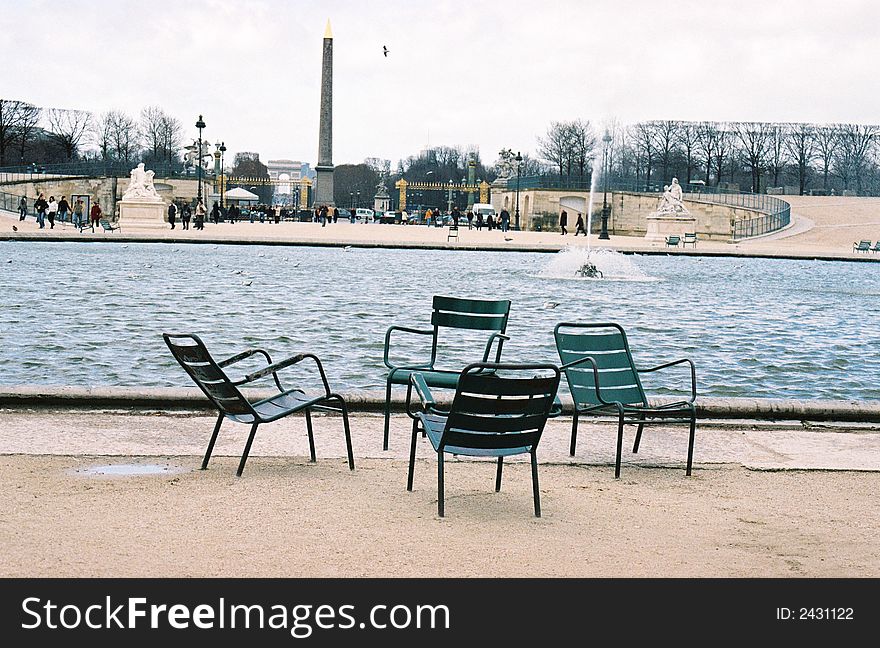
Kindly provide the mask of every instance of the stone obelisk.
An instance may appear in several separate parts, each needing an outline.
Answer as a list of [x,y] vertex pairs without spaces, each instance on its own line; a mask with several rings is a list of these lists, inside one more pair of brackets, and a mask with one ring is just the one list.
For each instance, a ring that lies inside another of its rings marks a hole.
[[328,19],[323,39],[323,52],[320,109],[319,144],[316,184],[315,205],[323,205],[334,206],[334,169],[332,161],[332,66],[333,40],[330,23]]

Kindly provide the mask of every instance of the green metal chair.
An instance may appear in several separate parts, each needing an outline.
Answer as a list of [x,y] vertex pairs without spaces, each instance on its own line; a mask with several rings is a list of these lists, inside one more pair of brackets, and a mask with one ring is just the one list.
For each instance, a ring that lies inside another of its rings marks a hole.
[[[554,330],[555,341],[574,404],[570,454],[575,454],[579,417],[586,414],[597,416],[617,416],[618,424],[615,469],[615,478],[620,476],[624,424],[638,425],[632,453],[638,452],[644,425],[689,423],[690,427],[687,456],[686,475],[691,476],[696,422],[696,380],[694,363],[686,358],[644,369],[636,369],[623,328],[616,323],[558,323]],[[661,370],[679,364],[689,364],[691,380],[691,395],[689,399],[654,405],[650,404],[644,391],[639,374]]]
[[[383,450],[388,450],[389,440],[391,396],[392,385],[408,385],[412,372],[417,371],[421,373],[428,387],[456,389],[461,369],[437,369],[438,341],[441,329],[486,331],[490,333],[484,347],[482,362],[488,362],[497,339],[497,345],[494,360],[500,363],[503,341],[510,339],[505,334],[511,304],[510,300],[488,300],[464,299],[445,296],[433,296],[432,329],[420,329],[398,326],[390,326],[385,337],[383,361],[389,372],[386,378],[386,398],[384,412],[384,427]],[[432,337],[430,359],[424,363],[408,365],[394,364],[390,358],[392,335],[396,332]]]
[[879,239],[871,249],[870,251],[873,252],[880,252],[880,241]]
[[[407,397],[407,413],[413,420],[407,490],[412,492],[417,438],[420,425],[438,455],[438,516],[443,517],[445,513],[444,480],[444,454],[497,458],[495,491],[500,492],[504,457],[520,454],[530,454],[535,516],[541,517],[536,450],[554,402],[560,380],[560,370],[552,364],[522,364],[476,363],[463,368],[459,376],[455,395],[448,411],[438,408],[422,373],[410,373]],[[417,412],[413,410],[412,390],[417,393],[421,406]]]
[[[261,349],[250,349],[220,361],[215,361],[199,337],[194,334],[163,334],[163,339],[177,361],[218,410],[219,414],[201,468],[206,470],[222,423],[227,418],[235,422],[251,424],[251,431],[240,460],[237,475],[241,476],[259,425],[277,420],[297,412],[304,412],[310,449],[310,461],[315,462],[316,458],[311,416],[311,411],[341,411],[343,419],[349,466],[354,471],[354,464],[347,408],[343,397],[331,392],[322,364],[318,357],[310,353],[300,354],[273,364],[268,353]],[[284,389],[278,375],[280,370],[298,363],[306,359],[313,361],[319,373],[323,389],[316,395],[307,395],[301,388]],[[279,393],[251,404],[237,387],[253,382],[269,375],[273,378]],[[223,368],[258,354],[264,357],[269,365],[236,381],[230,379]]]
[[857,243],[853,243],[853,252],[869,252],[871,249],[871,244],[870,240],[862,240]]
[[681,238],[677,235],[671,235],[666,237],[665,242],[667,247],[679,247],[681,242]]

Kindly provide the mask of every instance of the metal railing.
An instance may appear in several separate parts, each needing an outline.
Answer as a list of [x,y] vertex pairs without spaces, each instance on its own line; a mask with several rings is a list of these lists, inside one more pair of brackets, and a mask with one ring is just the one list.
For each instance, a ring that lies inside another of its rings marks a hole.
[[[739,239],[762,235],[781,229],[790,223],[790,204],[776,196],[736,191],[722,187],[683,185],[684,196],[689,200],[742,208],[760,212],[762,216],[736,221],[734,225],[732,235],[734,239]],[[587,191],[591,189],[590,177],[549,175],[519,177],[519,191],[530,189],[545,189]],[[613,181],[607,188],[609,192],[658,193],[662,192],[662,187],[656,183]],[[516,186],[516,177],[508,178],[507,189],[512,191]],[[606,188],[599,182],[593,191],[600,192]]]
[[[59,164],[43,165],[30,164],[26,165],[0,167],[0,183],[5,183],[29,181],[38,181],[54,177],[128,177],[134,164],[130,162],[106,161],[93,160],[95,161],[79,161]],[[185,168],[182,163],[165,163],[150,164],[149,168],[154,171],[155,177],[197,177],[198,173],[196,168]],[[203,170],[202,178],[213,175],[212,170]]]

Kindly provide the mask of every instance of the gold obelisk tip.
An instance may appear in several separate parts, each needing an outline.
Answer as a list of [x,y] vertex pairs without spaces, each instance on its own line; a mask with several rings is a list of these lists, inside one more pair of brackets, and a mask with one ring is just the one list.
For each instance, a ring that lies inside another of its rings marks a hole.
[[330,21],[328,18],[323,38],[326,39],[331,39],[333,38],[331,28]]

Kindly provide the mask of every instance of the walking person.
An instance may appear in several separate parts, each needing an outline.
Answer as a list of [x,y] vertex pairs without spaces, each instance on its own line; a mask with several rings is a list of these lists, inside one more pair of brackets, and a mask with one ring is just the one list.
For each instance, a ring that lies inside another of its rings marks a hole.
[[466,214],[466,216],[468,223],[468,230],[472,230],[474,215],[472,210],[468,210]]
[[509,228],[510,214],[506,209],[502,209],[500,216],[501,228],[502,232],[507,232]]
[[187,202],[182,206],[181,210],[182,230],[190,230],[190,223],[192,215],[192,211],[190,206]]
[[326,204],[321,206],[320,211],[321,219],[322,223],[322,227],[325,227],[329,217],[329,209]]
[[481,212],[478,212],[476,215],[475,223],[477,231],[481,231],[483,226],[483,216]]
[[24,221],[27,214],[27,201],[26,197],[22,196],[19,202],[18,208],[20,216],[20,221]]
[[73,220],[74,224],[77,228],[81,229],[84,223],[83,218],[84,204],[81,198],[77,197],[73,207]]
[[561,233],[563,236],[567,234],[566,225],[567,227],[567,213],[564,209],[560,215],[560,220],[559,222],[561,230]]
[[61,222],[66,222],[70,211],[70,206],[67,200],[66,201],[66,196],[62,196],[58,204],[58,212],[59,218]]
[[195,209],[194,224],[194,228],[198,230],[204,230],[204,224],[205,218],[207,211],[201,198],[198,202]]
[[168,209],[168,221],[170,225],[170,229],[175,229],[177,209],[177,207],[174,201],[170,201]]
[[58,211],[58,203],[55,199],[54,196],[50,196],[47,208],[47,217],[50,225],[50,229],[54,229],[55,218]]
[[211,219],[214,224],[219,224],[220,218],[220,211],[219,206],[217,202],[215,202],[212,207],[211,212]]
[[334,207],[333,212],[333,224],[337,223],[339,214],[339,209],[336,207]]
[[99,200],[96,198],[90,212],[90,217],[93,229],[98,226],[103,212],[99,204]]
[[492,213],[491,212],[486,214],[486,222],[488,230],[490,231],[493,229],[494,225],[494,217]]
[[34,210],[36,213],[37,222],[42,230],[46,224],[44,222],[46,214],[46,209],[48,208],[48,204],[45,199],[43,193],[40,193],[34,204]]
[[579,233],[583,233],[585,237],[587,234],[582,214],[578,213],[576,224],[576,229],[575,235],[576,237]]

